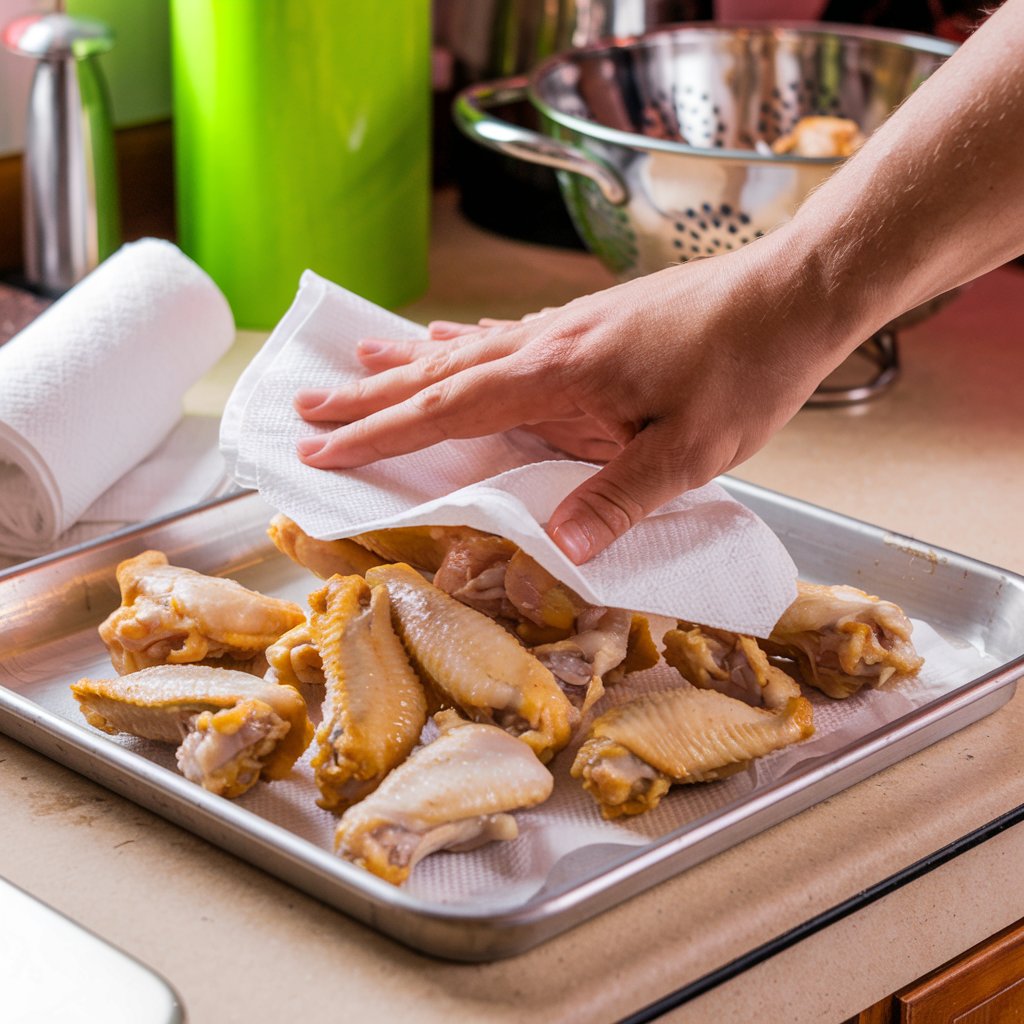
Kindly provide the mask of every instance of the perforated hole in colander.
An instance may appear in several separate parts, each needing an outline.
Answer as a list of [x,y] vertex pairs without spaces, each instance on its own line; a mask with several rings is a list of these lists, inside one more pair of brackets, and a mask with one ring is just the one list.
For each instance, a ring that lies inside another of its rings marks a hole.
[[758,129],[763,140],[770,143],[781,135],[791,131],[798,121],[807,116],[844,116],[839,99],[825,86],[821,86],[812,79],[807,78],[803,80],[793,80],[780,87],[772,88],[770,102],[763,102],[760,107],[761,115],[758,122]]
[[667,92],[660,90],[653,94],[644,109],[644,135],[682,142],[695,147],[706,148],[722,148],[726,143],[727,126],[723,119],[720,106],[712,100],[710,93],[692,85],[680,86],[673,84]]
[[673,247],[680,263],[733,250],[763,235],[763,231],[753,227],[750,215],[727,204],[714,204],[706,202],[697,207],[691,207],[682,212],[673,225],[674,230]]
[[650,137],[683,142],[693,147],[711,149],[727,147],[758,149],[758,143],[770,145],[781,136],[791,131],[801,118],[814,115],[846,116],[839,99],[827,86],[807,78],[772,87],[747,115],[732,110],[741,123],[730,125],[722,107],[709,90],[693,85],[674,85],[651,94],[643,108],[642,118],[644,134]]

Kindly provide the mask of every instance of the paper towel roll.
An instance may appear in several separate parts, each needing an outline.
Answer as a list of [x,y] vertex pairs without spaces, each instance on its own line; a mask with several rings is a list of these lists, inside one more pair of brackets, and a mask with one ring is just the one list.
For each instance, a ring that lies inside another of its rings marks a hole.
[[211,279],[170,242],[147,239],[123,247],[6,345],[0,347],[0,552],[29,556],[46,550],[97,498],[162,442],[182,416],[182,395],[225,353],[235,337],[230,306]]

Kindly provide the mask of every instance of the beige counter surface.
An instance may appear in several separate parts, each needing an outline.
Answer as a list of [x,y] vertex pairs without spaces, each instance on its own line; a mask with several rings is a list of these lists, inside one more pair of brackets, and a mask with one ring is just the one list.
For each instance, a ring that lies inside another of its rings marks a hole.
[[[998,713],[521,957],[482,966],[446,963],[409,951],[193,836],[9,740],[0,736],[0,873],[154,967],[178,990],[193,1023],[297,1020],[439,1022],[598,1022],[618,1020],[693,982],[709,989],[660,1019],[678,1021],[838,1022],[1024,914],[1019,866],[1024,860],[1024,828],[1016,824],[980,842],[861,908],[797,932],[777,954],[704,978],[1024,804],[1024,692]],[[939,315],[904,335],[902,380],[887,397],[856,411],[804,410],[736,475],[930,542],[1024,573],[1024,271],[1004,268],[981,280]],[[432,291],[404,312],[417,319],[517,315],[602,286],[610,280],[590,257],[497,239],[464,224],[443,195],[436,220]],[[188,399],[193,412],[215,412],[261,337],[248,334]]]

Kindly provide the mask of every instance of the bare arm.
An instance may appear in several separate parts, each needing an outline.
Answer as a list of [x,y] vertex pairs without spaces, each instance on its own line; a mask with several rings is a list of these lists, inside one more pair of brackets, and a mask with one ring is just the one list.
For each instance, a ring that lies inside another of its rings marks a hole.
[[494,326],[450,340],[385,346],[363,359],[378,376],[336,391],[306,390],[296,395],[296,408],[310,422],[342,422],[330,435],[300,442],[300,458],[316,468],[348,468],[421,448],[446,438],[476,436],[521,425],[552,422],[605,439],[610,462],[563,501],[547,526],[555,541],[578,563],[590,558],[662,503],[745,460],[796,412],[821,380],[865,338],[902,311],[1024,252],[1024,0],[1011,0],[885,123],[859,152],[807,200],[790,223],[736,252],[676,267],[576,300],[539,318]]

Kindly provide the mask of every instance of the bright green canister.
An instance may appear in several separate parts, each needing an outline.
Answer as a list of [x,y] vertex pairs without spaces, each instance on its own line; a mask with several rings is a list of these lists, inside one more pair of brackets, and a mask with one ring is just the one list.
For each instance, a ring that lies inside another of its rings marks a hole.
[[430,0],[171,0],[175,151],[179,241],[183,249],[211,274],[228,298],[240,327],[269,328],[283,315],[295,294],[301,273],[307,267],[381,305],[393,307],[413,299],[426,288],[430,174]]

